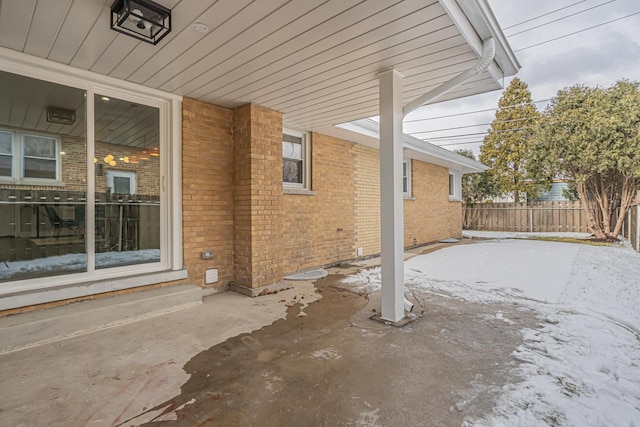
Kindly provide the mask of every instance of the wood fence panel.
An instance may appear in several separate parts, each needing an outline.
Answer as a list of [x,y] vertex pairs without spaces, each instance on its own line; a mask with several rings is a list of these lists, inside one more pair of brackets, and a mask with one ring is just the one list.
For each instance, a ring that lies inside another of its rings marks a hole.
[[588,232],[586,219],[582,212],[581,202],[563,201],[544,201],[546,202],[522,203],[486,203],[468,207],[469,215],[475,214],[477,219],[473,224],[469,224],[470,228],[479,230],[521,232]]

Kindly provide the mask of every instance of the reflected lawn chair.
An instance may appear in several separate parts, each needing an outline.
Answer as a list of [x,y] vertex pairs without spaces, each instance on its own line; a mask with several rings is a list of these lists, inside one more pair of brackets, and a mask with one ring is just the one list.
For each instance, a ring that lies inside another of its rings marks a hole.
[[84,206],[75,206],[75,212],[74,219],[64,219],[60,217],[54,207],[50,205],[45,205],[44,207],[47,218],[52,228],[51,237],[56,236],[60,236],[60,233],[63,228],[69,228],[77,237],[81,232],[81,227],[85,224],[84,213]]

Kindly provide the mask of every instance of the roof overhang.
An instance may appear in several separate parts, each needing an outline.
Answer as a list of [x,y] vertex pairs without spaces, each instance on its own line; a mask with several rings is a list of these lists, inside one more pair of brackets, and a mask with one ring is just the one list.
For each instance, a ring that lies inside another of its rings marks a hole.
[[[0,46],[53,62],[175,95],[188,97],[224,107],[233,108],[251,102],[282,112],[286,127],[319,132],[337,137],[345,136],[336,124],[379,115],[378,73],[391,68],[403,73],[403,103],[407,103],[469,68],[479,59],[483,39],[493,37],[496,41],[496,57],[488,69],[439,99],[443,101],[500,89],[503,77],[516,73],[519,66],[486,0],[350,0],[319,2],[279,0],[244,0],[209,2],[198,0],[156,0],[172,10],[172,31],[155,47],[109,29],[109,2],[71,2],[67,8],[60,8],[58,2],[0,2]],[[202,22],[212,30],[205,34],[190,29],[193,22]]]
[[[485,171],[489,168],[483,164],[469,158],[413,137],[403,133],[403,144],[404,158],[409,159],[414,159],[444,167],[453,170],[459,171],[464,174],[469,173],[477,173]],[[379,140],[379,123],[371,119],[361,119],[345,124],[339,125],[342,129],[364,135],[372,139]]]

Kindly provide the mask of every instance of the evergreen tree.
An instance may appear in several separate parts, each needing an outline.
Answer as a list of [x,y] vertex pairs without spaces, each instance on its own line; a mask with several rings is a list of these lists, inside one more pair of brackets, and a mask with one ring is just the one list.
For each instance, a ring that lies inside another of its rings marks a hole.
[[540,129],[538,142],[531,149],[531,160],[536,164],[537,173],[542,176],[563,176],[577,192],[585,210],[589,226],[597,238],[616,238],[619,234],[628,208],[637,196],[637,184],[640,180],[640,91],[638,82],[620,81],[610,88],[591,88],[578,85],[560,90],[545,112]]
[[524,194],[530,199],[535,199],[548,184],[532,181],[527,170],[527,153],[529,148],[534,141],[540,114],[532,102],[531,95],[527,85],[518,78],[514,78],[504,92],[498,103],[498,109],[488,134],[484,138],[480,153],[480,161],[490,167],[489,174],[493,176],[502,194],[513,193],[515,202],[519,202]]
[[[463,220],[463,229],[469,229],[474,228],[481,212],[481,204],[492,197],[499,195],[497,184],[494,178],[488,171],[478,173],[474,173],[464,174],[462,178]],[[454,151],[475,161],[477,159],[471,150],[460,149]]]

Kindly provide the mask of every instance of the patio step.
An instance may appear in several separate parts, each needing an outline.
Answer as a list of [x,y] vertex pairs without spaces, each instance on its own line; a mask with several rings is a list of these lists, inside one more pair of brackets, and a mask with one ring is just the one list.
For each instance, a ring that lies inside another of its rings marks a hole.
[[118,296],[80,302],[58,307],[0,318],[0,354],[57,341],[74,336],[80,335],[196,306],[202,304],[202,290],[199,286],[183,284],[147,290]]

